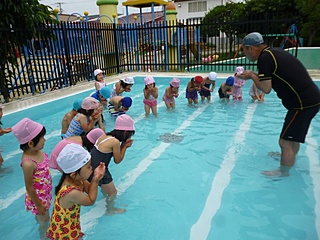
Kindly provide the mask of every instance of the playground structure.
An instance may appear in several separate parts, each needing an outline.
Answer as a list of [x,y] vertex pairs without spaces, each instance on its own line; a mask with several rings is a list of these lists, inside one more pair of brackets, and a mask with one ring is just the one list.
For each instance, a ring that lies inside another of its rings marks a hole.
[[[129,6],[140,7],[152,7],[152,17],[153,15],[153,7],[163,5],[164,9],[164,17],[156,23],[153,16],[151,22],[146,22],[141,12],[140,18],[136,17],[134,23],[129,23],[127,18],[121,19],[123,23],[119,24],[115,16],[102,15],[94,22],[88,21],[88,13],[84,12],[84,16],[78,13],[73,13],[69,16],[78,16],[79,20],[75,22],[64,22],[51,27],[52,36],[40,36],[31,40],[24,46],[16,50],[18,58],[18,68],[13,69],[15,73],[15,79],[9,84],[11,100],[26,94],[38,94],[70,86],[82,80],[93,80],[93,72],[96,67],[105,69],[107,74],[122,73],[122,69],[108,66],[128,66],[128,70],[147,71],[160,71],[174,69],[180,71],[184,69],[179,66],[186,61],[186,51],[190,52],[196,60],[201,60],[200,33],[200,26],[186,28],[183,24],[177,22],[174,3],[160,0],[154,1],[141,1],[129,2]],[[168,14],[169,22],[165,21]],[[22,89],[17,86],[24,86]],[[103,18],[105,23],[101,23]]]
[[[74,13],[69,16],[78,16],[78,20],[73,22],[68,21],[48,26],[44,29],[39,29],[39,35],[28,41],[26,45],[21,47],[14,46],[18,65],[8,67],[14,75],[7,84],[11,100],[27,95],[34,95],[74,85],[81,81],[94,81],[93,72],[95,68],[102,68],[107,75],[119,74],[126,71],[191,71],[191,67],[202,65],[206,66],[205,71],[226,71],[234,71],[234,64],[227,61],[220,61],[221,55],[230,59],[234,56],[226,56],[230,48],[223,48],[219,37],[204,43],[201,34],[201,29],[206,27],[198,21],[191,21],[183,22],[176,19],[177,12],[173,3],[160,0],[155,1],[141,0],[135,1],[129,0],[122,5],[140,7],[140,14],[131,19],[127,16],[119,19],[113,12],[116,6],[114,1],[98,1],[108,6],[104,10],[110,12],[100,12],[100,16],[94,20],[90,20],[86,11],[83,16],[78,13]],[[163,6],[163,16],[155,18],[152,9],[151,19],[146,19],[141,9],[152,6]],[[238,42],[231,48],[236,50]],[[20,34],[17,29],[16,34]]]

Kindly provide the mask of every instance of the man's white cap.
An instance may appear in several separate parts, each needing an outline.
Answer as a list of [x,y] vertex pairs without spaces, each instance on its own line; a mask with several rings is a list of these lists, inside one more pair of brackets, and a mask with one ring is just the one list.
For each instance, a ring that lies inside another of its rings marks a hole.
[[69,173],[75,172],[81,168],[88,162],[90,161],[91,157],[91,156],[88,151],[85,150],[81,145],[73,143],[69,143],[71,144],[66,145],[59,154],[57,160],[56,160],[58,165],[62,170],[63,172],[68,174]]
[[104,72],[100,69],[96,69],[94,72],[94,76],[96,76],[101,73],[102,73]]
[[215,72],[210,72],[208,76],[209,80],[215,81],[217,77],[217,73]]

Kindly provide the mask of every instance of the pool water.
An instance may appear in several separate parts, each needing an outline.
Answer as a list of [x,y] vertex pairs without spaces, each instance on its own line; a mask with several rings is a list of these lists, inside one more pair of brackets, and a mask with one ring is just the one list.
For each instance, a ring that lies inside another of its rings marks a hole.
[[[229,239],[253,240],[260,239],[305,239],[311,240],[320,239],[320,168],[319,164],[320,124],[320,113],[312,122],[305,144],[301,145],[295,168],[291,170],[290,177],[266,177],[260,173],[265,170],[275,170],[279,165],[279,157],[268,155],[268,152],[279,152],[278,139],[286,111],[274,92],[266,95],[264,103],[251,103],[251,98],[248,94],[252,81],[247,82],[243,89],[243,102],[231,101],[221,102],[218,98],[217,90],[224,79],[218,79],[211,102],[189,107],[185,95],[185,88],[189,79],[181,78],[180,96],[176,100],[176,110],[168,112],[161,99],[171,77],[155,77],[156,83],[159,89],[158,108],[158,119],[151,115],[145,119],[143,101],[143,77],[137,76],[131,92],[125,95],[133,97],[133,105],[127,113],[135,120],[136,132],[133,145],[127,151],[124,159],[118,166],[112,162],[109,166],[119,193],[116,202],[117,207],[126,208],[126,213],[106,217],[104,199],[100,191],[95,205],[88,207],[81,207],[81,225],[85,235],[84,239],[105,239],[120,240],[135,239],[144,240]],[[37,225],[32,214],[24,210],[24,195],[25,189],[22,170],[19,165],[22,153],[12,133],[1,137],[2,154],[5,161],[0,177],[0,227],[1,239],[38,239]],[[52,149],[60,139],[60,123],[64,114],[72,108],[72,104],[75,99],[88,96],[92,90],[4,116],[2,120],[5,127],[12,126],[25,116],[43,124],[47,130],[44,151],[50,154]],[[106,131],[112,130],[115,120],[104,111]],[[162,141],[171,134],[179,137],[180,142]],[[56,186],[60,178],[60,173],[53,170],[53,185]]]

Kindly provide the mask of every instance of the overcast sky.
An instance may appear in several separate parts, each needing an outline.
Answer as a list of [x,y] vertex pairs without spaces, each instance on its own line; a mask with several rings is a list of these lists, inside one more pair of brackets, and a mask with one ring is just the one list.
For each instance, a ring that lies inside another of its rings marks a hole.
[[[78,13],[82,15],[85,11],[89,11],[89,15],[94,15],[99,14],[99,9],[97,5],[96,4],[96,0],[40,0],[38,1],[42,4],[47,5],[53,8],[57,8],[62,10],[62,13],[67,14]],[[122,6],[122,1],[118,0],[118,5],[117,9],[119,15],[125,14],[125,7]],[[129,8],[130,13],[134,12],[138,12],[141,11],[137,8]],[[147,8],[142,10],[144,11],[143,12],[151,10]]]

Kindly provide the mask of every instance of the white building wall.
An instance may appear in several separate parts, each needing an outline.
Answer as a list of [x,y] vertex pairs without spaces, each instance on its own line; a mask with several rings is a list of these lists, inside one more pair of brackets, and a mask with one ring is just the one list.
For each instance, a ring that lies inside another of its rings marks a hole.
[[177,19],[179,20],[183,20],[197,18],[203,18],[208,11],[219,5],[221,5],[225,4],[226,0],[207,0],[207,9],[206,11],[198,12],[189,12],[188,4],[192,2],[202,2],[202,0],[189,0],[191,1],[176,2],[174,3],[176,7],[177,15]]

